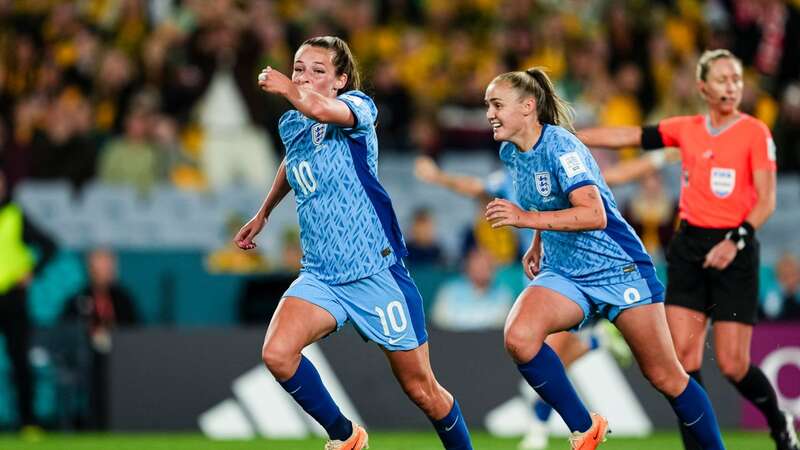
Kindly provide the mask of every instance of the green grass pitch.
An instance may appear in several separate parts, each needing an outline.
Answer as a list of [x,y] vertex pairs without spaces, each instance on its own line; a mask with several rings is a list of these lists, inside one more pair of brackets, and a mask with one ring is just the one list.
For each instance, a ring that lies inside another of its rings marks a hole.
[[[320,439],[285,441],[259,439],[244,441],[210,441],[197,434],[61,434],[47,433],[37,440],[23,440],[12,434],[0,434],[0,449],[5,450],[302,450],[321,450],[325,442]],[[439,441],[433,432],[428,433],[420,432],[408,433],[370,432],[370,450],[442,450]],[[658,432],[647,438],[638,439],[610,437],[606,443],[600,446],[599,450],[683,450],[676,432]],[[774,445],[766,433],[744,432],[724,432],[724,439],[728,450],[772,450]],[[480,432],[473,434],[475,450],[516,450],[518,439],[499,439]],[[553,437],[547,450],[567,450],[569,446],[565,438]]]

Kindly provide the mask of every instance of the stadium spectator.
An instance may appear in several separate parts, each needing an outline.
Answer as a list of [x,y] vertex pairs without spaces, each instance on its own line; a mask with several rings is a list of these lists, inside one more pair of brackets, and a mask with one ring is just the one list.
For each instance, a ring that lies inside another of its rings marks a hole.
[[665,249],[675,229],[677,213],[677,202],[665,191],[660,173],[654,172],[647,176],[642,178],[640,182],[640,188],[628,202],[623,206],[623,215],[639,236],[648,252],[655,260],[663,259]]
[[435,222],[430,210],[423,208],[419,208],[413,212],[409,236],[406,243],[409,254],[407,259],[412,268],[413,267],[428,265],[439,265],[443,263],[443,256],[441,246],[437,243]]
[[95,177],[95,166],[98,154],[98,142],[93,134],[92,111],[90,103],[75,87],[65,89],[56,99],[51,102],[44,118],[44,128],[35,132],[29,149],[31,162],[30,178],[50,180],[64,179],[69,181],[74,188],[79,188]]
[[408,149],[411,145],[409,138],[409,125],[412,121],[413,116],[413,100],[409,92],[399,79],[397,72],[397,66],[389,61],[380,61],[377,66],[377,70],[374,77],[374,85],[375,97],[379,100],[376,104],[381,112],[380,124],[377,129],[379,138],[382,144],[388,148],[397,149]]
[[[775,266],[775,273],[776,283],[774,292],[769,293],[765,302],[762,306],[765,312],[770,310],[771,314],[766,314],[770,319],[800,321],[800,263],[795,255],[787,252],[782,255]],[[769,305],[770,299],[775,305]],[[769,299],[770,293],[775,298]]]
[[779,170],[786,172],[793,172],[797,173],[800,169],[800,80],[786,87],[783,93],[780,105],[780,112],[775,126],[774,133],[775,142],[777,150],[777,161]]
[[259,98],[251,79],[257,72],[257,60],[252,56],[258,53],[257,41],[252,35],[244,12],[226,1],[208,7],[214,14],[189,37],[194,65],[199,68],[201,77],[207,85],[197,103],[198,120],[204,131],[200,162],[211,188],[220,189],[237,181],[249,186],[260,188],[269,183],[269,174],[274,172],[276,166],[273,142],[265,129],[254,124],[253,100],[245,100]]
[[112,348],[112,333],[116,328],[136,325],[140,321],[132,296],[126,288],[119,283],[116,255],[107,249],[97,249],[87,253],[86,262],[89,283],[83,290],[65,303],[61,316],[63,321],[76,322],[85,330],[90,345],[91,357],[89,376],[89,410],[84,422],[78,424],[90,429],[107,430],[109,417],[108,374],[108,358]]
[[[10,359],[13,382],[16,389],[18,423],[24,432],[35,429],[37,422],[34,412],[34,393],[33,378],[28,358],[31,329],[31,324],[28,313],[27,291],[33,278],[48,262],[53,256],[56,250],[54,242],[29,221],[25,217],[24,211],[11,200],[11,193],[7,186],[3,173],[0,170],[0,332],[4,336],[6,350]],[[31,247],[35,247],[39,252],[39,257],[35,258]]]
[[437,294],[432,308],[431,321],[436,327],[447,330],[458,331],[489,329],[501,329],[515,297],[513,289],[498,282],[495,262],[487,251],[479,247],[474,247],[468,253],[463,265],[463,273],[455,278],[444,281]]
[[[143,1],[59,4],[15,2],[5,7],[3,19],[12,25],[1,30],[0,113],[18,135],[48,130],[44,119],[52,99],[74,86],[89,100],[92,119],[91,137],[122,134],[125,115],[136,92],[146,86],[158,94],[161,112],[176,119],[179,136],[187,139],[200,162],[214,135],[192,112],[223,74],[237,92],[254,135],[262,153],[274,153],[278,117],[288,108],[280,99],[259,99],[250,81],[259,66],[287,67],[291,59],[289,48],[320,26],[348,35],[368,73],[374,73],[374,96],[383,113],[378,131],[388,147],[417,147],[431,154],[443,146],[486,147],[488,134],[480,130],[480,88],[488,82],[486,75],[533,64],[546,64],[565,97],[576,105],[578,126],[629,123],[636,118],[675,114],[673,103],[693,96],[677,94],[672,85],[707,40],[712,44],[734,40],[756,82],[767,89],[754,97],[752,113],[769,124],[775,101],[800,74],[796,48],[786,43],[796,41],[800,16],[796,3],[770,0],[760,9],[745,1],[723,2],[702,9],[679,7],[664,1],[650,6],[634,3],[594,4],[579,11],[559,5],[522,2],[500,6],[476,1],[456,7],[443,3],[416,5],[411,2],[356,2],[345,15],[333,12],[328,4],[302,0],[285,9],[265,0],[249,2],[173,2],[171,9]],[[239,158],[212,158],[200,166],[207,174],[192,173],[190,188],[202,187],[197,180],[210,179],[212,187],[229,182],[215,171],[226,171],[227,164]],[[9,175],[12,182],[30,175],[30,137],[11,145],[15,157]],[[14,108],[30,101],[33,94],[43,106],[32,123],[14,123]],[[39,154],[74,154],[73,160],[89,160],[86,147],[57,144]],[[456,30],[445,39],[430,30]],[[77,184],[89,174],[84,167]],[[791,162],[785,170],[799,170]]]
[[301,262],[303,254],[300,239],[299,230],[294,227],[287,227],[282,234],[282,238],[281,265],[280,270],[290,274],[297,274],[302,268],[302,262]]
[[135,108],[127,114],[125,120],[125,134],[121,137],[113,139],[107,142],[102,149],[98,165],[98,175],[103,182],[111,184],[131,186],[135,188],[141,193],[148,193],[156,183],[163,181],[160,176],[162,172],[159,152],[150,137],[153,114],[146,108]]

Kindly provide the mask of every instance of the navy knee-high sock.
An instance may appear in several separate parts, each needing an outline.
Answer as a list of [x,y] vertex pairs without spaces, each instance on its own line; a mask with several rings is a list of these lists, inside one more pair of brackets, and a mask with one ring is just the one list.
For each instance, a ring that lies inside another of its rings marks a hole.
[[319,374],[315,367],[305,356],[301,356],[300,364],[296,372],[290,379],[279,383],[309,415],[313,417],[326,431],[331,439],[343,441],[349,438],[353,432],[352,423],[342,413],[323,384]]
[[437,420],[429,417],[429,419],[433,425],[443,444],[445,449],[450,450],[472,450],[472,445],[468,429],[458,403],[454,397],[454,403],[449,413],[443,418]]
[[529,384],[538,394],[546,402],[560,414],[570,430],[582,432],[588,430],[592,424],[591,416],[577,394],[566,374],[563,364],[555,352],[547,344],[543,343],[541,349],[533,359],[527,363],[518,365],[518,369]]
[[[681,433],[681,437],[683,442],[684,450],[702,450],[701,446],[693,436],[691,431],[686,427],[681,419],[678,419],[679,428]],[[704,388],[704,386],[699,368],[697,371],[687,372],[700,386]]]
[[671,405],[679,418],[704,450],[724,450],[724,447],[716,417],[706,392],[693,378],[689,378],[689,382],[685,390],[674,399],[669,399]]
[[540,398],[535,401],[533,406],[534,412],[537,417],[541,422],[545,423],[548,421],[553,409],[549,404]]

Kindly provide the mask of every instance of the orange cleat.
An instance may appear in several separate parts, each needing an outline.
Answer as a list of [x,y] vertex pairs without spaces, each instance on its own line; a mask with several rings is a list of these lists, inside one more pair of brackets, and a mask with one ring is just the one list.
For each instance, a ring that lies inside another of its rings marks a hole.
[[368,448],[368,435],[364,428],[354,423],[353,424],[353,433],[346,441],[330,440],[325,445],[324,450],[360,450]]
[[596,413],[591,413],[592,425],[586,432],[573,432],[569,439],[572,450],[595,450],[600,444],[606,440],[606,435],[610,432],[607,419]]

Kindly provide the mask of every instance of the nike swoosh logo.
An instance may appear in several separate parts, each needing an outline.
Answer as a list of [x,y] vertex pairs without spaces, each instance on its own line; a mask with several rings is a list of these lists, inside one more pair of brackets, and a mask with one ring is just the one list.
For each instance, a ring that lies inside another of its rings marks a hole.
[[404,333],[404,335],[397,338],[392,339],[392,338],[387,339],[387,341],[390,345],[394,345],[395,344],[404,338],[406,336]]
[[688,427],[692,426],[698,422],[704,417],[704,413],[702,413],[697,419],[690,423],[684,423],[684,425]]
[[544,381],[544,382],[538,385],[534,386],[533,385],[533,389],[537,389],[542,387],[547,384],[547,381]]
[[445,428],[445,431],[448,432],[458,423],[459,419],[459,417],[457,417],[453,424],[448,427]]
[[298,386],[298,388],[291,392],[289,392],[290,395],[294,395],[296,393],[303,388],[302,387],[301,385],[299,388]]

